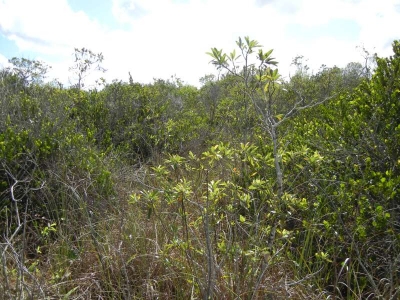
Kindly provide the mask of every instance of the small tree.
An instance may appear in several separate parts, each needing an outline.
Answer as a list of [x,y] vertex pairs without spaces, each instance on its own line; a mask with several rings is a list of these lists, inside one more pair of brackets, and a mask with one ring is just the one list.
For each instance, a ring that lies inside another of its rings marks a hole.
[[104,57],[102,53],[95,53],[88,49],[84,48],[79,49],[75,48],[74,56],[75,60],[74,61],[74,65],[69,69],[74,75],[77,79],[76,87],[79,89],[83,88],[84,86],[83,80],[87,77],[91,70],[95,70],[103,73],[107,70],[100,65],[104,61]]
[[25,58],[20,58],[14,57],[8,61],[13,66],[9,68],[10,71],[18,76],[22,80],[25,85],[42,83],[48,71],[51,67],[41,61],[34,60],[30,60]]
[[[272,56],[273,50],[263,51],[260,44],[255,40],[245,37],[244,40],[240,37],[236,43],[239,49],[239,56],[234,49],[230,54],[223,53],[222,49],[213,48],[207,54],[212,57],[211,63],[215,65],[218,70],[223,70],[237,78],[243,83],[243,93],[245,96],[244,100],[249,99],[254,106],[261,120],[262,127],[266,130],[270,137],[273,145],[274,164],[275,168],[277,185],[277,196],[279,202],[284,194],[282,161],[279,153],[279,136],[278,129],[282,124],[302,110],[316,106],[331,98],[327,96],[322,98],[312,99],[306,99],[298,89],[292,91],[296,98],[287,103],[282,103],[280,96],[288,90],[279,86],[283,85],[283,82],[277,68],[273,68],[278,64]],[[271,236],[271,241],[273,241],[277,222]]]

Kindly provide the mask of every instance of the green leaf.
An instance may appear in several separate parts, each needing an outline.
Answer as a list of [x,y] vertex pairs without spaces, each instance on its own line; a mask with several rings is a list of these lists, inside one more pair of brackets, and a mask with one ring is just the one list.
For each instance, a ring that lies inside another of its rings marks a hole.
[[234,50],[230,53],[230,57],[231,61],[236,60],[237,56],[236,58],[236,51]]
[[66,299],[70,299],[70,296],[80,287],[78,286],[75,287],[66,293],[63,297],[63,299],[68,300]]

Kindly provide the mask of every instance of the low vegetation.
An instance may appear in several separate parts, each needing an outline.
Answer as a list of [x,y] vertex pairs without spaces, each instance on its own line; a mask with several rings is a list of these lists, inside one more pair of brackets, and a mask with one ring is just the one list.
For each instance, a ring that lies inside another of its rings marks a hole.
[[237,49],[228,54],[214,47],[208,54],[221,75],[218,80],[212,75],[204,76],[200,89],[186,84],[179,79],[157,80],[150,84],[116,81],[109,83],[98,81],[102,88],[85,89],[84,81],[91,68],[101,70],[103,56],[86,49],[76,49],[73,71],[79,83],[67,88],[56,82],[43,83],[48,66],[41,62],[15,58],[10,61],[14,66],[0,71],[0,291],[1,299],[399,299],[400,290],[400,41],[393,41],[393,55],[387,58],[373,57],[375,66],[349,63],[346,68],[323,67],[315,74],[310,73],[300,57],[293,61],[298,71],[288,80],[280,76],[271,51],[266,51],[255,41],[246,37],[237,41]]

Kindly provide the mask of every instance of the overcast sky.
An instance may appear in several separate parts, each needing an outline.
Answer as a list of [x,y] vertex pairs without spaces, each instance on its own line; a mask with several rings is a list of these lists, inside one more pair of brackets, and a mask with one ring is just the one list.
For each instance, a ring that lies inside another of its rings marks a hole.
[[231,52],[239,36],[248,36],[259,41],[266,50],[273,49],[282,74],[287,76],[290,72],[289,67],[294,57],[302,55],[308,59],[308,65],[316,70],[323,64],[330,66],[336,65],[343,67],[349,62],[362,60],[361,46],[381,56],[391,55],[391,44],[394,39],[400,39],[400,1],[396,0],[210,0],[0,0],[0,67],[6,65],[8,58],[19,57],[41,60],[52,66],[51,76],[67,83],[69,75],[68,68],[72,65],[74,48],[87,48],[95,52],[102,52],[105,58],[104,66],[108,71],[103,75],[109,83],[114,79],[128,81],[128,71],[135,81],[146,83],[155,78],[169,79],[173,74],[188,84],[198,85],[202,76],[215,72],[206,53],[213,46]]

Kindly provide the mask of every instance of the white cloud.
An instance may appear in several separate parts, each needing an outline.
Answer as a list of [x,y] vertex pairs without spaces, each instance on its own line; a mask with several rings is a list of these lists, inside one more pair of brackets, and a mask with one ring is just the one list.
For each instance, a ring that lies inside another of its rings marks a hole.
[[[400,12],[394,8],[395,1],[384,1],[366,0],[360,1],[340,0],[330,1],[308,0],[295,1],[283,0],[189,0],[185,1],[167,0],[113,0],[112,13],[121,24],[123,29],[109,30],[106,24],[100,24],[82,11],[76,12],[71,9],[66,0],[0,0],[0,30],[17,43],[18,48],[33,51],[48,59],[53,68],[53,73],[60,79],[65,81],[68,77],[67,71],[72,62],[73,47],[86,47],[96,52],[103,52],[108,72],[104,75],[108,80],[117,79],[127,80],[129,70],[135,80],[142,82],[151,81],[153,77],[160,78],[168,78],[174,74],[191,84],[197,84],[200,77],[215,70],[208,63],[210,59],[205,53],[212,47],[222,48],[227,51],[233,50],[237,37],[247,35],[258,40],[266,49],[275,48],[274,54],[280,63],[280,68],[286,73],[293,58],[297,55],[303,55],[309,59],[309,65],[317,69],[323,63],[329,66],[336,64],[344,66],[348,62],[362,59],[356,46],[364,45],[369,50],[381,52],[386,51],[383,55],[390,55],[390,42],[399,36],[397,30],[400,26]],[[287,35],[287,26],[322,26],[336,19],[353,20],[360,25],[360,35],[352,41],[345,41],[329,37],[315,37],[310,40],[303,36],[294,38]]]
[[82,48],[80,47],[94,48],[98,47],[104,39],[105,29],[99,24],[95,20],[91,20],[83,11],[75,12],[70,8],[66,0],[40,0],[36,1],[12,0],[4,0],[0,2],[0,28],[5,35],[16,43],[17,47],[22,51],[32,51],[47,57],[47,62],[53,66],[52,75],[58,78],[64,82],[67,82],[68,76],[67,72],[68,68],[66,61],[70,64],[72,63],[72,54],[75,47]]
[[0,55],[0,69],[5,68],[7,67],[9,63],[8,64],[8,59],[6,57],[1,54]]
[[68,45],[75,39],[79,37],[76,33],[77,29],[85,30],[90,23],[85,20],[86,16],[82,13],[73,13],[69,7],[66,1],[55,1],[49,0],[31,1],[15,0],[9,1],[5,0],[0,5],[0,19],[2,19],[2,27],[6,34],[10,34],[12,39],[16,41],[18,46],[22,48],[34,47],[34,50],[44,51],[50,46],[63,46]]
[[113,0],[113,2],[112,11],[114,16],[119,22],[124,23],[128,23],[132,22],[135,18],[138,18],[143,16],[148,13],[143,7],[131,0]]
[[360,8],[364,10],[357,17],[362,27],[362,30],[360,38],[360,42],[364,43],[367,49],[375,48],[377,52],[383,56],[389,55],[391,52],[391,42],[395,39],[399,39],[400,35],[398,29],[400,26],[400,16],[399,12],[396,12],[394,2],[390,1],[380,1],[378,2],[369,0],[360,3]]
[[[301,5],[301,9],[295,12],[287,19],[283,23],[288,25],[292,24],[295,26],[310,26],[310,28],[322,27],[331,21],[339,19],[346,20],[353,20],[358,24],[360,29],[359,36],[351,40],[345,42],[340,39],[335,39],[331,37],[319,37],[309,40],[304,36],[300,36],[296,41],[291,39],[285,39],[283,43],[276,43],[281,47],[278,52],[282,54],[282,61],[288,61],[296,55],[303,55],[309,59],[308,63],[314,70],[318,70],[319,66],[323,64],[330,66],[337,65],[343,67],[349,62],[354,61],[362,61],[362,56],[358,47],[364,47],[372,53],[376,52],[381,56],[387,56],[392,53],[391,42],[395,39],[399,39],[400,35],[397,30],[400,26],[400,14],[394,9],[395,1],[384,1],[366,0],[360,1],[342,0],[332,1],[302,0]],[[344,35],[349,32],[343,32]]]

